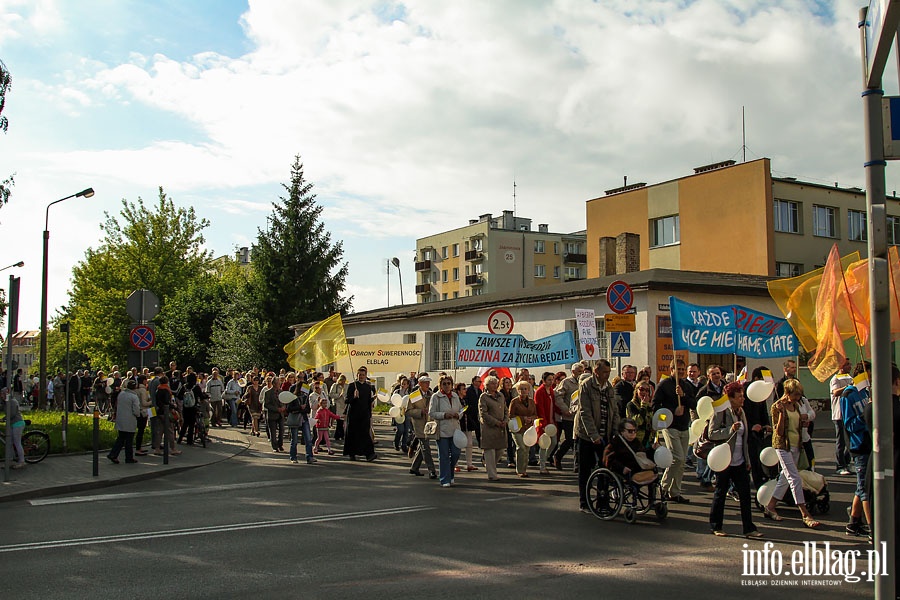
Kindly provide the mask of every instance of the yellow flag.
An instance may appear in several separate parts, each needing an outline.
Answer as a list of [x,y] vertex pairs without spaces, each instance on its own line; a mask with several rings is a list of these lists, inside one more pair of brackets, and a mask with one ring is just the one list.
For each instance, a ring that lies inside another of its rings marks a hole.
[[718,400],[714,400],[712,404],[714,409],[715,413],[720,413],[727,409],[730,405],[729,401],[728,396],[723,394]]
[[340,313],[336,313],[313,326],[284,346],[284,350],[288,355],[287,361],[294,370],[300,370],[321,368],[334,362],[340,357],[348,355],[348,348]]

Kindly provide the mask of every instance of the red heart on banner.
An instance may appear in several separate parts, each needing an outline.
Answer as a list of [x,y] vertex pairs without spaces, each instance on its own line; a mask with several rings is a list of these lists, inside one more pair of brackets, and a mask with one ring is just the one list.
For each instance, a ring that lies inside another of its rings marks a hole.
[[585,349],[589,357],[594,355],[595,347],[593,344],[585,344]]

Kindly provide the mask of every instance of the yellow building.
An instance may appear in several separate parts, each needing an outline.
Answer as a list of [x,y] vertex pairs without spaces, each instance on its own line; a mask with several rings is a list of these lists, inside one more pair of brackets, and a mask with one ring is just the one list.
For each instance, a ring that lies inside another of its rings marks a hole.
[[[864,190],[804,182],[788,177],[772,177],[769,158],[739,164],[729,161],[696,168],[693,175],[652,185],[640,183],[606,191],[605,196],[589,200],[586,207],[587,247],[587,277],[591,278],[627,272],[608,258],[613,247],[622,252],[623,234],[628,234],[626,251],[633,250],[640,270],[660,268],[784,277],[794,276],[824,265],[832,245],[836,242],[842,255],[858,250],[862,256],[866,255],[866,203]],[[888,243],[900,245],[900,203],[895,195],[888,198]]]
[[498,217],[486,214],[471,220],[467,226],[417,239],[415,268],[417,275],[416,296],[418,304],[484,294],[493,292],[537,287],[584,279],[586,275],[585,231],[563,234],[550,232],[547,224],[538,224],[538,231],[532,231],[532,219],[515,216],[512,211],[505,211]]

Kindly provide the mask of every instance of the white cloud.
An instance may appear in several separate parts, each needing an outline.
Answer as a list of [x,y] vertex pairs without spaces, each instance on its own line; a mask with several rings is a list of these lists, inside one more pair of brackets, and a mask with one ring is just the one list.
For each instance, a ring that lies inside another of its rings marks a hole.
[[[77,178],[101,182],[118,198],[159,186],[211,213],[210,241],[221,255],[263,223],[270,202],[280,196],[294,154],[300,153],[329,227],[346,239],[356,309],[380,305],[380,284],[365,244],[413,248],[415,238],[458,226],[483,213],[512,208],[512,180],[517,179],[517,211],[562,232],[584,228],[584,201],[622,183],[622,178],[651,183],[685,175],[695,166],[741,156],[741,107],[746,107],[748,157],[771,156],[774,171],[815,181],[863,184],[857,2],[810,3],[802,0],[747,2],[713,0],[675,1],[533,2],[510,0],[480,3],[407,3],[252,1],[241,20],[250,49],[233,55],[208,50],[181,61],[165,54],[126,53],[118,63],[100,54],[82,57],[73,70],[38,82],[13,74],[43,98],[56,98],[60,110],[102,123],[105,108],[127,109],[184,124],[190,136],[158,135],[141,145],[128,138],[71,151],[68,144],[35,148],[13,157],[31,166],[20,170],[69,183]],[[55,13],[37,20],[18,3],[0,4],[0,28],[45,27]],[[9,150],[0,138],[0,164],[11,164]],[[244,215],[239,229],[230,225],[233,215]]]

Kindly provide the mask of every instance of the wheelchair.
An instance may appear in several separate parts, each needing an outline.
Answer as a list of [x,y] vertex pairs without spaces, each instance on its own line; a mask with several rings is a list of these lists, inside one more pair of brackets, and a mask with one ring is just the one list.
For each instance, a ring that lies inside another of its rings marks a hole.
[[621,513],[627,523],[632,524],[636,521],[638,515],[646,515],[652,508],[658,520],[665,520],[668,514],[668,508],[663,496],[660,484],[660,474],[655,470],[638,472],[639,480],[635,481],[630,477],[623,476],[604,467],[599,467],[592,472],[586,484],[586,496],[589,509],[593,515],[605,521],[613,520]]

